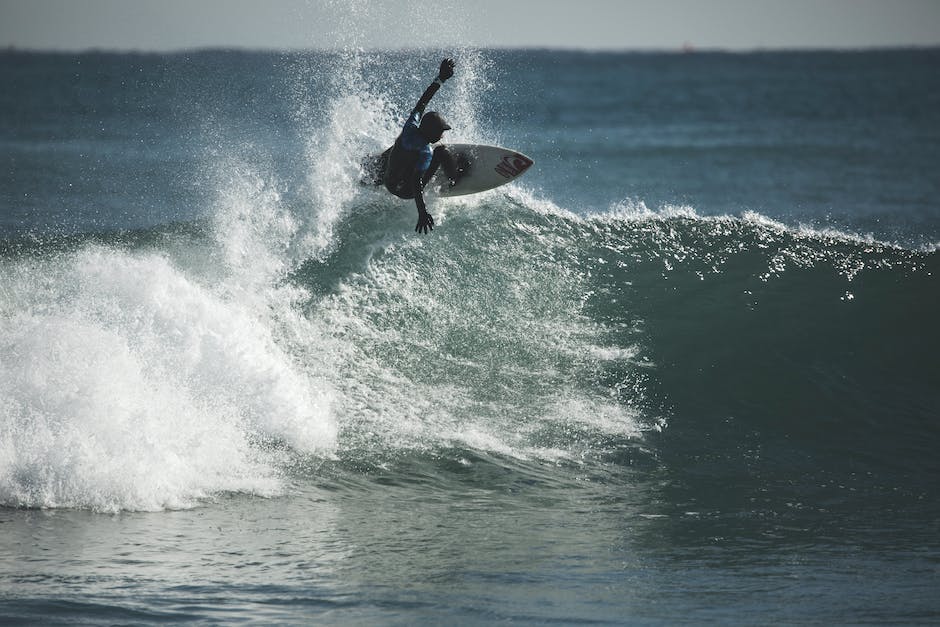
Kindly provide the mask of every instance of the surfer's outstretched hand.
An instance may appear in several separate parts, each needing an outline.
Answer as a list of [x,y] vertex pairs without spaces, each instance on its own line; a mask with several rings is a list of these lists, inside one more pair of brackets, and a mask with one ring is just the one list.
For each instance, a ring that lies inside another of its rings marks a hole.
[[434,219],[428,212],[424,211],[424,212],[419,213],[419,217],[415,232],[427,234],[428,232],[433,230],[434,223]]
[[441,81],[445,81],[452,77],[454,73],[455,61],[451,58],[445,58],[441,63],[438,77]]

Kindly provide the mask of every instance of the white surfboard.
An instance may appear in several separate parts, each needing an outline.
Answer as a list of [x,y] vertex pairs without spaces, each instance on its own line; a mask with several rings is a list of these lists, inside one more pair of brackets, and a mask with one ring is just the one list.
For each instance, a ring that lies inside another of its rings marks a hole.
[[521,153],[502,147],[479,144],[445,144],[454,156],[459,166],[466,169],[454,187],[449,187],[443,168],[439,169],[427,187],[431,191],[442,197],[456,196],[477,193],[495,188],[510,182],[525,173],[534,163],[532,159]]
[[[514,150],[496,146],[479,144],[449,144],[445,146],[452,153],[459,168],[462,172],[455,186],[451,187],[442,167],[426,187],[426,192],[442,197],[465,195],[489,190],[510,182],[519,177],[533,165],[533,160],[527,156]],[[381,186],[386,153],[369,157],[363,163],[363,184]]]

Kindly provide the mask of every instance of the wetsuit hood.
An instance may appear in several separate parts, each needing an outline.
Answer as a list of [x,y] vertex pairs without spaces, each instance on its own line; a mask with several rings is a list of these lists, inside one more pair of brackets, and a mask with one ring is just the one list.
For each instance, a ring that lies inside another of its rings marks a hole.
[[420,133],[431,143],[439,141],[442,136],[444,131],[452,128],[439,113],[434,110],[423,115],[421,121],[419,128]]

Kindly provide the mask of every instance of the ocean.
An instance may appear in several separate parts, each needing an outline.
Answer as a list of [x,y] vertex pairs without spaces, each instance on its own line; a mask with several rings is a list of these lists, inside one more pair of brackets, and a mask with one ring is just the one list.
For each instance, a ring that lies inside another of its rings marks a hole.
[[[940,623],[940,50],[642,53],[478,49],[383,52],[352,49],[334,52],[189,51],[169,54],[0,52],[0,472],[0,622],[12,624],[421,624]],[[483,194],[428,202],[437,224],[431,234],[417,235],[415,204],[360,184],[362,157],[386,148],[446,54],[457,59],[457,72],[431,103],[454,126],[444,140],[504,145],[531,156],[536,164],[518,181]]]

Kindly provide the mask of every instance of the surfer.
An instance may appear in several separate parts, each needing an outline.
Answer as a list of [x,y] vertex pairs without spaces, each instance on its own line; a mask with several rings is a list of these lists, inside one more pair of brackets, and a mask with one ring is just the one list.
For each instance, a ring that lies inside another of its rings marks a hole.
[[417,232],[426,234],[433,229],[434,219],[427,211],[423,194],[424,188],[439,168],[443,167],[452,187],[455,183],[458,174],[455,159],[445,146],[439,145],[432,150],[431,145],[440,141],[444,131],[452,129],[437,111],[424,112],[429,102],[446,80],[453,76],[455,64],[454,59],[446,58],[441,63],[438,76],[426,89],[415,106],[393,146],[385,154],[385,166],[382,181],[387,189],[397,197],[405,199],[415,198],[418,214]]

